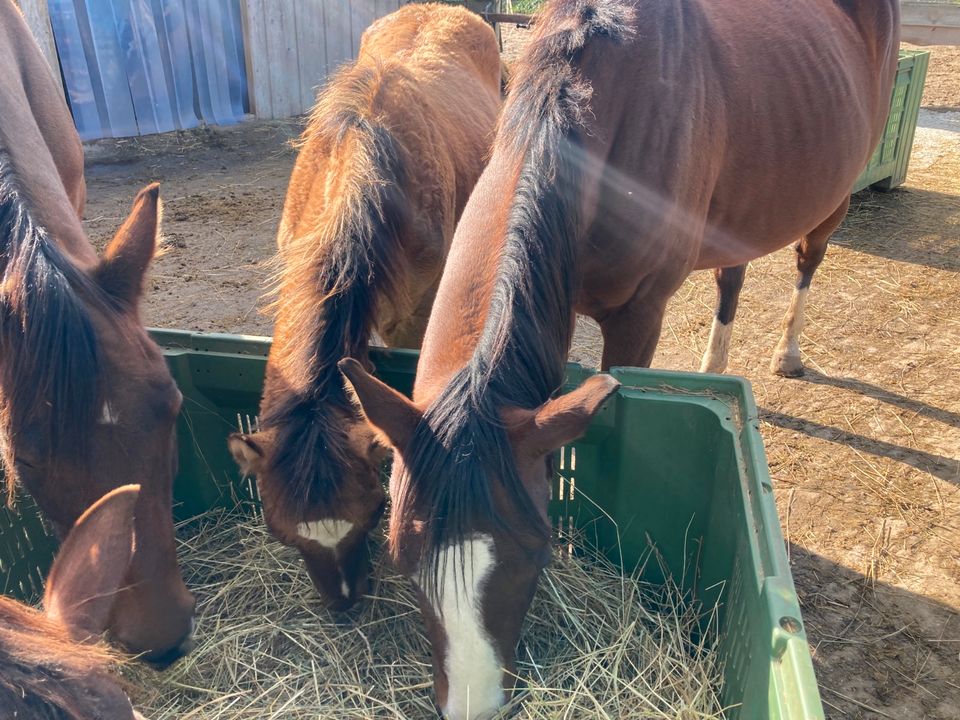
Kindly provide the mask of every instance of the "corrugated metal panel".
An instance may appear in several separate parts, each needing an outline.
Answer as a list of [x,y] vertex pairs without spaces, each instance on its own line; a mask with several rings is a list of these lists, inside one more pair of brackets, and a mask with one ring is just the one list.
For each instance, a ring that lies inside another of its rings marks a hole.
[[68,100],[81,138],[123,137],[194,127],[202,121],[214,124],[230,124],[242,118],[248,106],[244,44],[239,0],[47,0]]

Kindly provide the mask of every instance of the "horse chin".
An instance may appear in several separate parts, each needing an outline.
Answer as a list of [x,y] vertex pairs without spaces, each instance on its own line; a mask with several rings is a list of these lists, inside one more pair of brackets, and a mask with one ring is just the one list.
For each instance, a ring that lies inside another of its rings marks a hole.
[[310,578],[319,595],[329,610],[340,613],[350,611],[368,590],[369,566],[369,556],[367,548],[367,539],[365,535],[355,539],[350,537],[332,550],[312,543],[313,547],[299,546],[299,550]]

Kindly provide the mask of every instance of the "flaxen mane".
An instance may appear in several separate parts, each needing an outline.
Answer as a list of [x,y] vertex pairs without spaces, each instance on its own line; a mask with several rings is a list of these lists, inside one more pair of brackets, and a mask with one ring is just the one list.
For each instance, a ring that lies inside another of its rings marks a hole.
[[[463,542],[469,529],[482,520],[509,531],[494,506],[491,480],[499,481],[523,519],[518,528],[546,535],[550,532],[521,482],[506,431],[500,419],[500,408],[511,406],[532,409],[540,406],[561,388],[573,327],[577,238],[581,230],[576,195],[580,174],[582,120],[591,91],[577,76],[576,57],[590,38],[601,34],[617,40],[628,35],[631,9],[619,2],[554,2],[537,21],[550,31],[534,40],[517,66],[499,128],[495,151],[516,154],[521,168],[507,227],[504,247],[483,332],[471,360],[450,382],[429,408],[417,428],[405,461],[411,483],[394,512],[427,521],[428,535],[421,564],[426,592],[436,594],[442,570],[439,566],[442,547]],[[450,448],[465,448],[460,455],[451,454]]]
[[261,419],[262,428],[278,428],[271,463],[277,474],[288,479],[284,487],[286,511],[296,516],[307,506],[331,505],[337,497],[346,466],[352,461],[342,414],[354,415],[357,411],[346,392],[336,363],[343,357],[363,357],[379,305],[405,303],[400,281],[404,272],[397,239],[409,224],[409,202],[404,193],[405,173],[401,151],[388,128],[378,122],[375,109],[382,76],[380,69],[349,67],[338,73],[320,97],[302,139],[303,152],[319,150],[346,169],[342,178],[328,177],[323,180],[340,184],[340,190],[309,233],[291,239],[283,254],[280,285],[286,327],[292,330],[299,355],[287,355],[284,364],[295,363],[297,373],[307,372],[306,391],[288,394],[278,406],[269,408]]
[[[10,155],[0,147],[0,447],[11,493],[16,475],[13,432],[26,433],[44,439],[46,461],[86,463],[88,453],[83,431],[95,421],[99,395],[97,339],[84,299],[105,307],[107,302],[99,289],[87,275],[73,266],[33,216],[30,200],[18,183]],[[38,424],[43,417],[49,421]]]

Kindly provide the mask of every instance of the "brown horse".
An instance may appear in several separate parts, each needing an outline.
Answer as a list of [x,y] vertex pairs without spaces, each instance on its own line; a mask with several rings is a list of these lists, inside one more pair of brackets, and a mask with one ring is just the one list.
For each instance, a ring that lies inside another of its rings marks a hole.
[[414,4],[381,19],[365,32],[357,61],[337,74],[319,97],[301,141],[302,147],[290,183],[278,237],[281,269],[274,342],[269,356],[258,433],[230,438],[230,447],[244,473],[256,474],[268,527],[281,542],[298,548],[318,592],[333,609],[346,609],[364,592],[368,572],[367,537],[386,505],[379,472],[385,453],[346,392],[336,364],[344,355],[365,359],[373,329],[391,346],[419,347],[457,220],[487,158],[500,103],[500,62],[494,33],[478,16],[458,7]]
[[47,578],[43,613],[0,595],[0,704],[6,717],[47,720],[132,720],[139,717],[111,670],[117,659],[96,637],[105,629],[115,600],[134,553],[134,510],[139,494],[139,486],[124,486],[108,493],[81,516],[65,540]]
[[611,0],[559,0],[548,4],[517,67],[490,159],[458,226],[425,337],[412,403],[379,382],[353,360],[340,363],[368,417],[398,450],[392,480],[391,551],[416,584],[431,643],[438,701],[448,718],[487,718],[507,699],[514,682],[516,643],[539,576],[551,553],[547,509],[549,453],[579,436],[617,385],[609,376],[599,375],[558,399],[577,311],[596,317],[604,335],[603,365],[648,365],[655,349],[667,300],[693,268],[737,266],[802,237],[801,255],[835,224],[882,128],[897,59],[897,0],[800,0],[792,2],[686,0],[634,3]]
[[142,485],[137,512],[137,533],[144,540],[137,548],[124,589],[114,606],[108,627],[113,637],[132,651],[155,658],[178,650],[191,633],[194,601],[182,582],[176,559],[172,518],[172,479],[176,464],[175,423],[181,399],[161,354],[141,326],[138,310],[146,269],[154,253],[159,223],[158,186],[149,186],[138,195],[132,212],[100,259],[85,236],[80,220],[84,202],[83,152],[63,96],[18,10],[7,0],[0,0],[0,175],[0,449],[10,489],[18,477],[62,537],[85,509],[123,479]]

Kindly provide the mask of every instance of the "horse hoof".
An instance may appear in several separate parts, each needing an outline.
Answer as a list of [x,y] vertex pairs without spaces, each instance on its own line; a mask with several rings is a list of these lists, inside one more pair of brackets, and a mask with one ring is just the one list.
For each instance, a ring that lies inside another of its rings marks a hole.
[[804,373],[804,367],[799,356],[775,356],[772,361],[770,368],[772,373],[781,377],[794,378],[801,377]]

